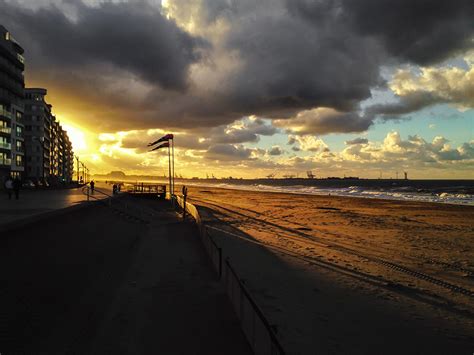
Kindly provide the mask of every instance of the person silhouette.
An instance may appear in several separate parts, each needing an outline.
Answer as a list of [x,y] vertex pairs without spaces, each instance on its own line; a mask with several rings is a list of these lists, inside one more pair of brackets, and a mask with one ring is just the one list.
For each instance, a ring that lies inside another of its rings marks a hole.
[[90,182],[91,192],[94,193],[95,183],[96,182],[92,181]]
[[13,189],[15,194],[15,198],[18,200],[19,198],[19,194],[21,186],[21,180],[17,177],[16,177],[13,182]]
[[13,189],[13,181],[9,176],[5,182],[5,188],[7,192],[9,200],[11,200]]

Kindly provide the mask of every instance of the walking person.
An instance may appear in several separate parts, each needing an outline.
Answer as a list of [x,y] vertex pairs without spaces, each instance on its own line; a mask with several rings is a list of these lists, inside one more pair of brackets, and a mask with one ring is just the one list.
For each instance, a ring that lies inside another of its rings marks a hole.
[[96,182],[92,181],[90,182],[91,192],[94,193],[95,183]]
[[9,200],[11,200],[12,196],[13,188],[13,181],[9,176],[5,182],[5,188],[7,192]]
[[13,188],[15,195],[15,197],[18,201],[19,197],[19,194],[21,186],[21,181],[17,176],[13,182]]

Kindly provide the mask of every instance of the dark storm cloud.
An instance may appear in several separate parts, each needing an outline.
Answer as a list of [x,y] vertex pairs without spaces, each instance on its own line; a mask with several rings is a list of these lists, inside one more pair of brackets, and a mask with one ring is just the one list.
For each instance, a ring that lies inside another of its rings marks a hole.
[[243,62],[241,69],[232,76],[229,85],[229,94],[240,106],[253,113],[278,118],[293,116],[297,111],[321,106],[332,107],[345,111],[355,109],[360,101],[370,97],[370,88],[381,83],[379,72],[380,56],[374,41],[352,35],[349,29],[344,27],[331,27],[331,17],[315,25],[284,13],[280,15],[268,16],[263,13],[256,19],[241,20],[227,38],[226,47],[229,51],[237,50],[240,54]]
[[[266,124],[263,119],[256,119],[252,121],[244,121],[241,126],[222,126],[214,128],[207,132],[210,136],[210,140],[214,143],[223,144],[233,144],[249,142],[257,142],[260,140],[260,136],[271,136],[277,133],[277,129],[271,125]],[[202,132],[204,136],[206,132]]]
[[[125,2],[102,2],[96,6],[88,6],[80,1],[67,3],[75,8],[74,20],[65,15],[62,7],[44,6],[34,11],[4,0],[0,0],[0,19],[26,47],[29,71],[39,73],[35,79],[48,79],[46,83],[77,98],[77,108],[85,102],[91,104],[83,110],[97,110],[93,116],[89,111],[83,115],[100,119],[102,131],[129,130],[131,121],[134,129],[159,128],[178,128],[190,131],[208,129],[208,134],[216,133],[215,139],[207,144],[234,144],[257,141],[260,133],[253,131],[210,132],[214,128],[222,127],[244,116],[254,115],[279,120],[280,126],[290,129],[297,124],[304,127],[302,134],[323,134],[337,132],[362,132],[373,123],[373,114],[394,115],[401,111],[410,112],[420,107],[414,99],[395,106],[373,107],[366,117],[358,114],[361,101],[371,97],[371,89],[385,85],[379,70],[383,64],[408,61],[425,64],[439,61],[472,46],[474,9],[467,0],[442,1],[434,0],[241,0],[213,1],[172,0],[171,4],[184,22],[191,19],[201,37],[190,34],[163,15],[158,7],[149,5],[145,0]],[[319,107],[333,108],[344,115],[302,118],[301,113]],[[135,89],[133,80],[127,72],[137,77],[141,92]]]
[[368,144],[368,139],[364,138],[357,138],[352,140],[346,141],[345,142],[346,145],[355,145],[364,144]]
[[379,116],[383,119],[388,119],[397,118],[402,115],[408,114],[412,112],[417,111],[432,105],[439,103],[444,100],[428,92],[415,92],[408,95],[400,98],[398,102],[393,103],[381,104],[373,105],[366,110],[371,113],[370,114]]
[[[27,57],[32,59],[28,64],[34,69],[48,68],[69,69],[89,67],[96,64],[110,64],[117,68],[133,73],[143,81],[169,89],[184,89],[187,83],[188,67],[200,59],[200,50],[207,45],[203,40],[192,36],[182,30],[172,21],[168,20],[155,8],[142,1],[130,3],[124,2],[116,3],[104,2],[96,7],[88,7],[80,1],[67,3],[74,4],[78,19],[68,18],[62,10],[53,5],[33,10],[22,7],[13,3],[0,0],[0,22],[5,24],[23,44],[27,50]],[[100,77],[100,72],[94,73]]]
[[423,65],[433,64],[448,58],[453,55],[474,47],[473,39],[474,31],[474,6],[472,0],[454,0],[450,1],[442,0],[342,0],[344,11],[353,22],[354,27],[362,34],[380,38],[391,55],[406,60]]
[[360,35],[378,39],[386,50],[389,55],[403,61],[409,61],[417,64],[426,65],[438,62],[474,47],[472,40],[474,33],[474,7],[471,0],[362,0],[286,0],[289,11],[316,25],[325,19],[327,13],[335,14],[333,18],[351,28]]
[[281,119],[273,123],[279,127],[285,128],[288,132],[301,135],[319,135],[331,133],[349,133],[366,131],[373,123],[374,116],[369,114],[364,116],[362,116],[354,112],[339,112],[332,109],[324,108],[318,108],[318,109],[303,111],[293,118],[285,120]]
[[246,148],[241,145],[221,144],[217,144],[210,147],[205,154],[205,158],[209,160],[239,161],[244,160],[250,159],[251,154],[253,149]]
[[283,154],[284,152],[279,146],[275,146],[268,150],[268,154],[271,156],[279,156]]

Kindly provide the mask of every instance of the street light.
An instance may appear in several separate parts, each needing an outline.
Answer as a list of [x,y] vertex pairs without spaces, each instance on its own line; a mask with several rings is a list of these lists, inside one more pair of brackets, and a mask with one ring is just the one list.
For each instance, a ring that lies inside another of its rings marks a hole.
[[75,158],[77,162],[77,184],[79,184],[80,176],[79,178],[80,172],[80,168],[79,163],[80,165],[79,157],[77,156],[75,156]]

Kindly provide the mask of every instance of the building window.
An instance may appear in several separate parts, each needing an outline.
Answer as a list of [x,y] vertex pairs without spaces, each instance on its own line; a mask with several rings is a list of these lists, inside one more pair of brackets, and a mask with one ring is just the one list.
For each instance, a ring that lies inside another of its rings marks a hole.
[[9,158],[7,153],[1,152],[0,153],[0,164],[3,165],[10,165],[11,163],[11,162],[10,158]]
[[23,128],[20,126],[16,126],[16,136],[19,137],[23,137]]
[[23,142],[18,140],[16,142],[16,150],[19,152],[23,152]]
[[16,160],[15,158],[16,164],[17,167],[22,167],[23,165],[23,156],[19,155],[16,155]]
[[17,122],[21,122],[23,119],[23,114],[22,112],[18,112],[17,110],[16,114],[16,118]]
[[9,141],[8,142],[8,138],[4,137],[0,137],[0,148],[5,149],[11,149],[11,145]]

